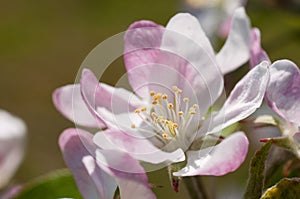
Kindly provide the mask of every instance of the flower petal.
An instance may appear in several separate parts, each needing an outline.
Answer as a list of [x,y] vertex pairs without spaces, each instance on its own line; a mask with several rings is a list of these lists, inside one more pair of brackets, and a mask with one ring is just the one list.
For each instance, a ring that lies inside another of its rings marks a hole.
[[203,150],[197,151],[189,151],[187,154],[187,160],[188,158],[187,166],[177,172],[173,173],[173,175],[178,176],[184,176],[207,175],[220,176],[236,170],[244,161],[247,154],[248,148],[249,143],[247,138],[243,132],[236,132],[228,137],[223,141],[219,144],[215,146],[210,148],[210,152],[205,156],[203,156]]
[[254,27],[251,31],[251,38],[252,38],[250,50],[250,67],[252,68],[257,65],[263,61],[268,61],[270,64],[271,62],[266,52],[262,49],[261,44],[261,38],[259,29],[255,28]]
[[74,85],[69,85],[61,87],[55,90],[53,94],[53,100],[54,104],[58,111],[59,111],[67,118],[75,123],[83,126],[94,127],[104,127],[104,123],[102,122],[97,122],[94,117],[90,112],[87,107],[87,106],[84,102],[80,92],[80,87],[79,83]]
[[[183,93],[187,97],[191,97],[191,93],[197,95],[197,103],[199,104],[201,112],[206,113],[208,108],[220,95],[223,89],[223,77],[217,65],[212,47],[209,41],[196,18],[189,14],[180,13],[174,16],[167,25],[163,36],[161,48],[164,51],[168,52],[168,55],[173,55],[172,57],[163,55],[164,56],[159,57],[159,63],[169,67],[178,73],[177,77],[166,86],[171,86],[177,82],[180,82],[177,86],[182,87]],[[168,75],[167,70],[159,73],[162,78],[164,76],[170,78],[170,71]],[[179,57],[182,61],[177,61]],[[190,88],[191,91],[187,92]],[[173,58],[177,56],[177,59]]]
[[[95,156],[94,152],[96,148],[92,141],[92,135],[85,131],[77,129],[66,129],[60,136],[59,141],[59,145],[63,154],[64,159],[67,165],[71,171],[73,175],[77,185],[80,191],[84,198],[89,199],[89,198],[93,199],[106,197],[104,198],[112,198],[115,190],[110,190],[117,187],[116,185],[108,175],[103,172],[98,171],[95,175],[98,175],[99,180],[102,184],[97,183],[90,175],[88,172],[89,167],[85,166],[82,161],[83,157],[91,157]],[[111,187],[111,189],[106,189],[103,187]]]
[[117,183],[119,186],[121,198],[127,199],[136,198],[146,198],[144,199],[156,198],[151,189],[149,185],[147,176],[143,168],[137,160],[133,159],[130,155],[113,150],[102,150],[98,149],[96,153],[97,161],[97,165],[108,173],[115,178]]
[[147,162],[155,164],[164,163],[169,164],[167,163],[184,161],[185,157],[183,152],[180,148],[173,152],[165,152],[153,145],[150,141],[151,138],[143,136],[143,134],[139,134],[136,131],[136,134],[130,133],[126,133],[116,129],[107,129],[107,130],[99,132],[94,136],[94,142],[100,147],[104,149],[113,149],[123,151],[130,154],[134,158]]
[[0,182],[0,189],[5,186],[14,175],[23,159],[26,142],[26,126],[24,122],[20,119],[3,110],[0,110],[0,171],[1,175]]
[[139,21],[132,24],[125,33],[124,59],[129,81],[135,93],[136,93],[140,96],[146,96],[149,92],[146,86],[142,86],[150,80],[152,75],[150,72],[152,65],[150,64],[156,63],[157,57],[160,52],[159,48],[161,44],[162,32],[163,27],[154,23],[150,21]]
[[270,82],[266,94],[267,100],[271,108],[275,111],[281,116],[290,122],[297,123],[300,127],[300,72],[297,66],[292,62],[288,60],[280,60],[273,63],[270,68],[270,75],[271,73]]
[[[140,198],[141,194],[148,198],[155,198],[155,196],[152,192],[149,186],[147,177],[143,168],[139,165],[138,161],[126,154],[116,151],[109,150],[109,151],[98,149],[92,141],[92,135],[85,131],[77,129],[67,129],[61,134],[59,141],[60,146],[67,164],[73,174],[79,189],[85,199],[96,199],[101,198],[106,199],[113,198],[115,190],[118,184],[120,189],[122,198],[129,198],[129,192],[131,193],[131,197]],[[129,171],[134,172],[135,173],[130,173]],[[121,171],[117,169],[123,169]]]
[[244,8],[241,7],[235,10],[235,12],[233,16],[231,29],[228,37],[224,45],[220,51],[216,56],[217,61],[223,74],[226,74],[236,69],[242,65],[247,62],[250,56],[249,53],[250,39],[250,22],[245,12]]
[[100,115],[98,114],[97,109],[99,107],[104,107],[109,111],[115,114],[119,114],[125,112],[131,112],[135,109],[142,104],[141,100],[132,93],[124,89],[120,88],[115,88],[111,86],[107,85],[103,83],[99,83],[93,73],[88,69],[84,69],[82,73],[81,81],[80,86],[81,84],[81,92],[84,100],[87,106],[94,116],[100,121],[104,122]]
[[215,133],[229,126],[234,123],[246,118],[254,112],[258,108],[259,108],[262,102],[270,76],[267,62],[263,62],[251,70],[238,82],[234,88],[225,102],[222,108],[216,113],[214,113],[210,116],[206,120],[197,136],[198,137],[206,133]]

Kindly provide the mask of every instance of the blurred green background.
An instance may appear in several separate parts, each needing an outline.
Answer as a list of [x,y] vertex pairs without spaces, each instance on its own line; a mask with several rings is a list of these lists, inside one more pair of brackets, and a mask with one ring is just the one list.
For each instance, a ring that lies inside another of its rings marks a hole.
[[[0,51],[1,69],[0,78],[1,102],[0,107],[9,111],[24,119],[28,126],[28,145],[25,159],[12,183],[22,183],[55,169],[65,167],[57,143],[58,136],[65,128],[75,126],[58,113],[53,106],[51,96],[54,89],[63,85],[73,83],[81,63],[89,52],[99,43],[109,37],[125,30],[132,22],[142,19],[147,19],[165,25],[174,14],[180,11],[179,1],[171,0],[159,0],[145,1],[137,0],[115,1],[93,0],[85,1],[81,0],[45,1],[29,0],[31,1],[2,1],[0,9]],[[263,46],[269,54],[272,60],[287,58],[292,60],[300,66],[300,20],[299,7],[279,4],[274,1],[268,1],[248,0],[247,11],[253,25],[261,29]],[[164,185],[164,188],[156,189],[158,198],[163,198],[163,192],[170,198],[187,198],[184,189],[178,194],[174,193],[169,186],[167,172],[163,170],[149,174],[152,183]],[[113,84],[124,72],[122,59],[114,63],[114,70],[109,72],[103,80],[108,83]],[[243,69],[231,74],[238,76],[242,73]]]

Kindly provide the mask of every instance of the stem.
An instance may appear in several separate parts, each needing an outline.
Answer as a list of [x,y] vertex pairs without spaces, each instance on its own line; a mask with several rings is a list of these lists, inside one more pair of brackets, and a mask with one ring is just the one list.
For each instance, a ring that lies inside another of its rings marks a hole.
[[183,181],[188,191],[191,198],[192,199],[208,199],[208,197],[203,185],[203,183],[200,176],[194,176],[190,177],[185,177],[184,176]]

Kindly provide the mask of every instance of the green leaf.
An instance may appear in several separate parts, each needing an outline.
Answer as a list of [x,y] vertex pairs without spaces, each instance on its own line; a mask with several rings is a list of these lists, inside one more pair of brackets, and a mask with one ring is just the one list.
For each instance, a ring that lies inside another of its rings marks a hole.
[[265,193],[261,198],[262,199],[280,199],[284,198],[291,199],[295,199],[299,198],[300,194],[300,178],[284,178],[278,183],[274,186],[268,189]]
[[67,169],[62,169],[64,170],[59,170],[38,178],[35,180],[27,184],[23,189],[14,199],[55,199],[64,198],[83,199],[81,195],[78,190],[74,180],[71,174]]
[[246,191],[244,195],[244,199],[259,199],[261,196],[263,191],[264,179],[265,162],[269,153],[272,144],[271,142],[267,142],[266,144],[262,146],[259,150],[257,150],[254,156],[251,161],[250,173],[249,176],[248,183]]

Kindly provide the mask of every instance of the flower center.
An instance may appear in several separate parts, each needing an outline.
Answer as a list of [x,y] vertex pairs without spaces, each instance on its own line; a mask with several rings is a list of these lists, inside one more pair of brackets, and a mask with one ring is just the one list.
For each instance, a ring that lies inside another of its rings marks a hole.
[[[173,139],[175,139],[186,131],[190,124],[192,120],[199,111],[199,105],[197,104],[190,105],[190,101],[189,98],[182,98],[182,90],[176,86],[172,87],[173,98],[172,102],[169,101],[169,97],[167,94],[157,93],[154,91],[150,91],[150,95],[152,99],[152,107],[149,111],[145,106],[135,110],[135,112],[144,122],[151,129],[151,133],[155,135],[166,143],[167,143]],[[150,131],[145,128],[140,127],[136,127],[136,125],[132,124],[132,128],[142,131],[150,132]]]

